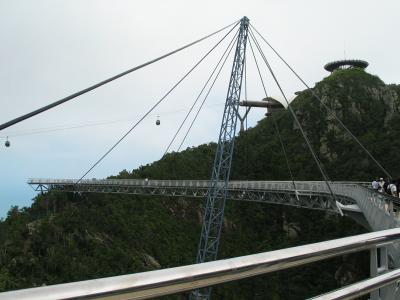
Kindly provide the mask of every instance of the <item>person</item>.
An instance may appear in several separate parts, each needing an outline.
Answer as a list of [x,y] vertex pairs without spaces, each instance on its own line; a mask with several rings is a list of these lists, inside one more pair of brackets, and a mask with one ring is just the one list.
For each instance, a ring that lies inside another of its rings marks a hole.
[[379,182],[379,186],[378,191],[382,193],[384,192],[384,183],[385,183],[383,179],[384,178],[380,178]]
[[372,186],[373,190],[378,191],[379,187],[378,179],[376,177],[372,182]]
[[391,195],[395,197],[398,197],[397,191],[396,182],[395,180],[392,180],[392,182],[389,186],[388,189],[390,189]]
[[145,185],[148,185],[149,180],[147,179],[149,178],[145,178]]
[[387,178],[384,182],[383,188],[383,192],[391,195],[391,191],[389,187],[390,183],[389,178]]
[[399,198],[400,196],[400,178],[398,178],[396,184],[397,192]]

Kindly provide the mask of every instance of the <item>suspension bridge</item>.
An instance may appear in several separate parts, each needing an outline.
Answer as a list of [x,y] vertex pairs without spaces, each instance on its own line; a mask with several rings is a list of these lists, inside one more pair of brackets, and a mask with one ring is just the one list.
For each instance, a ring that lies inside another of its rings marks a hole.
[[[240,20],[196,41],[57,101],[1,125],[2,130],[73,99],[121,77],[183,50],[221,32],[228,31],[216,44],[107,151],[78,179],[31,179],[27,182],[38,192],[109,193],[132,194],[148,196],[196,197],[207,199],[196,264],[163,270],[8,292],[0,294],[0,299],[145,299],[190,290],[190,299],[209,299],[212,294],[211,285],[267,273],[362,250],[370,250],[370,260],[371,278],[315,298],[320,299],[350,299],[370,293],[370,299],[400,299],[398,284],[400,280],[400,254],[399,249],[400,231],[397,213],[400,201],[395,198],[370,189],[367,182],[337,182],[331,181],[290,103],[263,51],[260,40],[265,43],[305,86],[330,114],[388,177],[392,177],[389,173],[325,103],[319,97],[249,21],[245,16]],[[231,72],[215,157],[210,180],[96,179],[83,179],[105,158],[212,52],[232,33],[233,37],[172,139],[165,152],[167,153],[201,96],[205,95],[178,149],[182,146],[232,50],[234,54]],[[227,199],[238,201],[250,201],[328,211],[349,216],[372,232],[367,234],[303,246],[223,260],[217,260],[218,250],[224,214],[225,204]],[[268,109],[268,115],[273,119],[291,181],[238,181],[230,180],[231,167],[238,119],[242,125],[251,107],[260,107]],[[246,87],[246,54],[249,47],[253,57],[266,100],[268,96],[259,62],[256,57],[256,51],[276,84],[321,174],[323,181],[300,181],[294,180],[289,161],[274,113],[285,108],[268,101],[248,101]],[[246,107],[245,114],[240,113],[240,106]]]

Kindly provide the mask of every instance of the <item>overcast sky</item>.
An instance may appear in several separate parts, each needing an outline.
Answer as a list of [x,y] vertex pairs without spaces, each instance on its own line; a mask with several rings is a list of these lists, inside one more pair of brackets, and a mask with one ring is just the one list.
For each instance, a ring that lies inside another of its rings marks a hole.
[[[322,69],[325,62],[345,58],[364,58],[370,63],[369,72],[377,75],[387,83],[399,83],[400,62],[397,58],[400,46],[398,34],[400,2],[395,0],[374,1],[362,0],[310,0],[184,1],[58,0],[36,1],[0,0],[0,124],[80,90],[111,76],[163,54],[225,26],[246,15],[255,26],[312,86],[328,74]],[[27,178],[78,178],[205,53],[221,38],[221,34],[165,60],[127,76],[47,112],[0,132],[0,217],[4,217],[11,205],[28,206],[35,194],[26,183]],[[227,39],[174,93],[87,177],[101,178],[115,174],[124,169],[132,169],[160,158],[182,119],[227,45]],[[228,82],[231,63],[228,59],[228,64],[222,73],[184,147],[197,145],[217,139]],[[264,46],[268,58],[289,97],[302,86]],[[264,97],[253,65],[249,61],[248,80],[248,98],[258,100]],[[254,126],[263,116],[263,112],[254,110],[249,116],[249,125]],[[273,96],[278,96],[277,89],[266,75],[268,92]],[[108,123],[101,125],[45,132],[43,131],[91,124]],[[6,135],[10,136],[11,148],[5,148],[4,144]],[[161,126],[155,126],[156,115],[160,115]],[[182,137],[171,148],[175,151]]]

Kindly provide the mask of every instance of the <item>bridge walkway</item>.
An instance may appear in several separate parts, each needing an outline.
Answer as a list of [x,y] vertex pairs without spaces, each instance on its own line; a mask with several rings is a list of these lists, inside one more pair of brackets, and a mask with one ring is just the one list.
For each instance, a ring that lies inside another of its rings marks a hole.
[[[156,180],[134,179],[93,179],[83,180],[77,185],[75,179],[29,179],[28,183],[37,191],[57,190],[67,192],[96,193],[111,193],[145,195],[158,196],[189,197],[206,197],[210,184],[210,180]],[[299,181],[295,182],[296,190],[291,181],[230,181],[228,186],[229,194],[229,199],[234,200],[262,202],[300,207],[311,209],[319,209],[340,212],[340,207],[332,205],[331,197],[324,181]],[[364,182],[334,182],[332,185],[337,193],[336,197],[341,206],[347,206],[357,204],[348,194],[344,193],[345,187],[349,187],[364,186],[368,184]]]
[[[348,215],[371,231],[377,231],[400,227],[399,224],[397,208],[400,208],[400,199],[368,189],[369,183],[363,182],[331,182],[331,188],[335,195],[336,202],[332,202],[332,197],[326,183],[322,181],[296,181],[294,186],[292,181],[230,181],[228,187],[229,199],[234,200],[262,202],[306,208],[324,210]],[[72,179],[31,179],[27,182],[38,191],[56,190],[66,192],[91,193],[108,193],[184,197],[206,197],[210,184],[209,180],[169,180],[125,179],[100,179],[82,180],[79,184],[75,184],[76,180]],[[388,262],[386,269],[378,268],[377,248],[371,250],[371,276],[378,276],[400,267],[400,254],[399,243],[387,245],[385,249]],[[391,299],[397,289],[397,284],[392,284],[382,288],[377,292],[371,294],[372,299]]]

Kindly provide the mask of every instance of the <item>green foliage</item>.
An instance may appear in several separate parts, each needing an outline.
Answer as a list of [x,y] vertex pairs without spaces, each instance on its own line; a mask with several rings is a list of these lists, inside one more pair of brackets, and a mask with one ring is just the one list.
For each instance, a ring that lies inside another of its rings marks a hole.
[[214,160],[214,155],[216,147],[216,143],[211,143],[198,146],[199,147],[190,147],[179,153],[176,152],[168,153],[160,160],[148,165],[139,167],[139,168],[130,172],[124,170],[117,176],[111,176],[108,178],[142,178],[165,179],[209,179],[211,172],[212,165]]
[[346,86],[350,88],[355,84],[360,83],[366,86],[385,86],[384,82],[377,76],[372,75],[368,73],[363,69],[359,68],[351,68],[349,69],[338,69],[332,73],[322,81],[316,85],[317,89],[320,85],[330,84],[335,85],[339,83],[346,83]]

